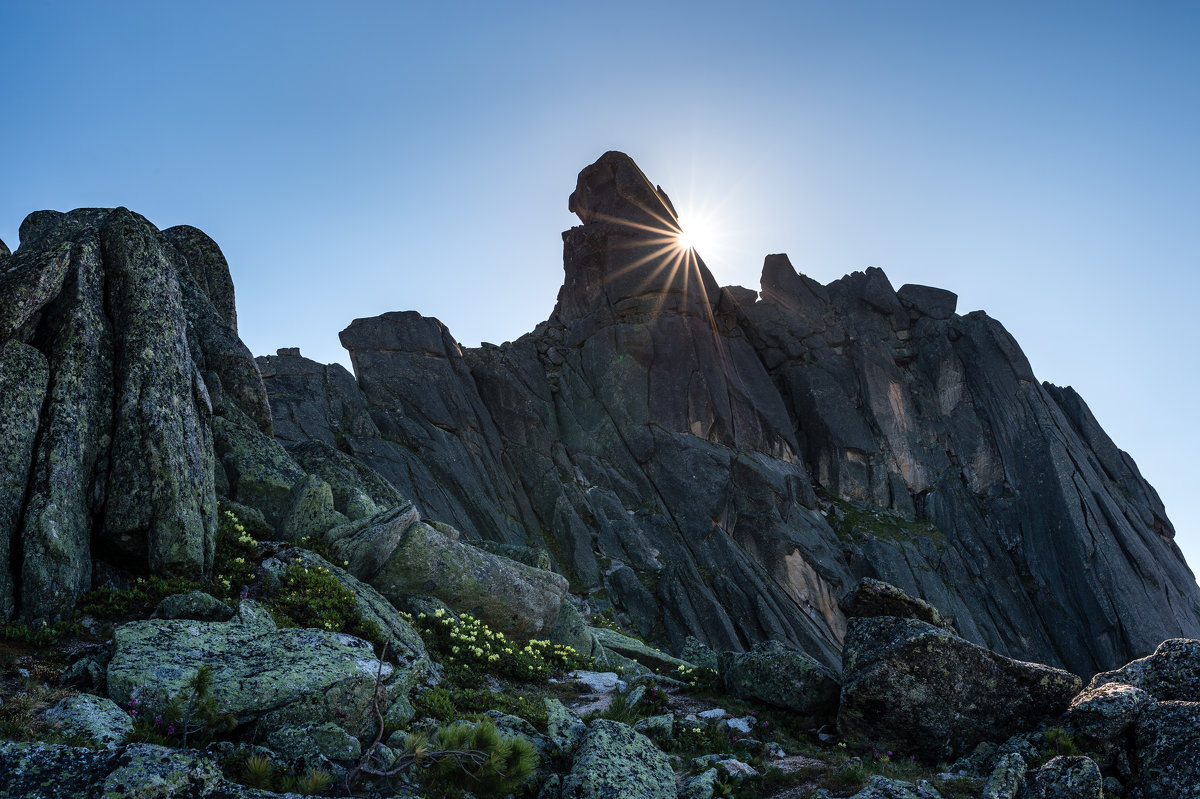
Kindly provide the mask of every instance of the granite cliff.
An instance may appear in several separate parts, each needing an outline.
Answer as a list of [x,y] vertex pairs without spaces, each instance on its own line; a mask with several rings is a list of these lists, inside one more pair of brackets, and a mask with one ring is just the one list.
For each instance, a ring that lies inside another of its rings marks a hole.
[[1200,634],[1200,595],[1160,501],[1131,458],[1110,440],[1075,390],[1038,382],[1020,348],[1000,324],[980,311],[959,315],[951,291],[916,285],[894,287],[876,267],[824,285],[796,272],[785,255],[766,256],[759,291],[718,285],[698,254],[675,247],[676,216],[669,199],[624,154],[609,152],[583,171],[568,204],[584,223],[564,233],[564,283],[549,319],[515,342],[463,349],[441,322],[409,311],[356,320],[340,334],[356,372],[307,360],[292,349],[257,359],[269,395],[277,439],[288,445],[320,440],[371,466],[432,517],[449,522],[468,537],[547,548],[575,591],[614,605],[640,633],[680,647],[691,634],[717,649],[739,650],[770,637],[795,642],[827,664],[836,664],[846,625],[834,599],[861,577],[878,577],[922,597],[953,618],[964,637],[1005,654],[1090,673],[1150,652],[1165,637]]

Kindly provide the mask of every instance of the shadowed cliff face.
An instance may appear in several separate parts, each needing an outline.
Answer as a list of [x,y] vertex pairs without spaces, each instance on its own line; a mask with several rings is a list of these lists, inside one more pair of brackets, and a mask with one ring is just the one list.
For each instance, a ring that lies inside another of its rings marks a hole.
[[564,284],[551,318],[514,343],[463,350],[439,321],[408,312],[357,320],[341,334],[358,376],[290,354],[259,358],[280,440],[324,440],[377,469],[432,517],[451,523],[471,537],[545,546],[577,590],[611,600],[644,635],[662,635],[678,648],[691,633],[718,649],[741,649],[764,638],[787,638],[834,666],[846,625],[833,599],[862,576],[878,577],[926,599],[954,620],[965,637],[1011,656],[1064,665],[1085,675],[1148,653],[1165,637],[1200,635],[1200,597],[1159,501],[1130,458],[1113,445],[1074,390],[1038,383],[1020,349],[1000,324],[980,312],[959,316],[952,292],[921,286],[894,288],[877,268],[823,286],[796,272],[783,254],[766,257],[760,292],[717,285],[699,257],[674,245],[675,215],[667,197],[623,154],[609,153],[583,171],[569,205],[585,223],[564,233]]

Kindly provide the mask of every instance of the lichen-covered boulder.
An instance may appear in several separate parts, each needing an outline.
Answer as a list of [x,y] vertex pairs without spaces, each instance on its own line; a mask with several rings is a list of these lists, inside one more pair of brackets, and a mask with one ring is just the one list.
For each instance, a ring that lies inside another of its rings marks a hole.
[[295,628],[278,629],[264,608],[246,599],[240,604],[238,615],[228,622],[153,619],[125,624],[113,631],[113,654],[106,673],[109,696],[120,705],[136,700],[144,715],[162,714],[173,697],[188,690],[188,685],[201,665],[213,669],[212,695],[220,711],[234,715],[239,723],[257,720],[262,733],[288,725],[334,722],[354,735],[364,735],[375,720],[370,708],[378,673],[387,687],[404,679],[391,663],[380,664],[368,643],[352,636],[315,629]]
[[152,618],[175,619],[188,619],[202,621],[227,621],[235,615],[236,611],[228,605],[207,593],[199,590],[167,596],[159,602],[152,614]]
[[404,535],[412,525],[420,521],[420,515],[411,502],[403,500],[396,505],[363,518],[333,527],[324,531],[321,537],[331,552],[347,564],[346,568],[359,579],[369,582],[376,576],[399,545]]
[[667,756],[645,737],[627,725],[614,721],[601,719],[593,722],[578,749],[570,772],[563,781],[561,799],[675,799],[676,795],[674,774]]
[[1026,762],[1020,754],[1011,752],[1000,757],[996,763],[984,786],[980,799],[1015,799],[1023,788],[1025,784]]
[[1067,712],[1066,723],[1073,732],[1095,742],[1107,742],[1117,739],[1133,726],[1140,711],[1153,699],[1147,692],[1134,686],[1113,682],[1086,689],[1072,700]]
[[547,714],[547,736],[555,747],[560,751],[568,754],[574,752],[586,733],[587,727],[578,716],[566,707],[558,698],[547,697],[543,699]]
[[951,623],[940,614],[937,609],[924,600],[912,597],[897,587],[885,582],[870,578],[863,578],[839,600],[839,606],[847,618],[889,616],[918,619],[947,630],[953,630]]
[[11,618],[15,610],[15,585],[11,547],[16,531],[26,491],[26,485],[42,407],[49,378],[48,363],[39,351],[15,339],[0,345],[0,418],[0,619]]
[[335,508],[352,521],[372,515],[382,510],[405,504],[406,500],[394,486],[367,465],[319,440],[310,440],[288,446],[288,451],[305,472],[319,477],[330,485]]
[[0,274],[0,296],[6,299],[0,306],[0,344],[15,336],[27,322],[59,293],[68,271],[72,248],[69,243],[62,243],[52,249],[28,251],[23,251],[6,259]]
[[212,426],[215,450],[229,485],[229,498],[259,510],[270,525],[281,532],[292,506],[292,488],[307,476],[278,442],[263,433],[243,415],[232,413],[229,417],[214,417]]
[[124,744],[135,730],[130,715],[110,699],[90,694],[79,694],[63,698],[55,705],[42,713],[42,718],[52,722],[65,736],[80,736],[100,748]]
[[387,598],[413,594],[429,594],[443,601],[457,612],[470,612],[493,629],[522,639],[542,634],[553,626],[568,589],[566,577],[498,556],[452,538],[422,522],[416,522],[407,528],[379,571],[367,581]]
[[115,749],[98,750],[38,743],[0,742],[0,797],[28,799],[161,799],[166,796],[193,799],[269,799],[280,795],[239,785],[225,779],[217,762],[204,752],[141,744],[131,744]]
[[[1035,772],[1029,776],[1029,783],[1025,793],[1026,799],[1103,799],[1103,782],[1099,768],[1095,762],[1088,757],[1078,756],[1059,756],[1052,759]],[[1179,797],[1184,795],[1172,793],[1151,794],[1149,795]]]
[[1135,734],[1135,760],[1137,764],[1136,784],[1145,799],[1156,797],[1200,797],[1200,703],[1180,701],[1161,701],[1148,704],[1138,715]]
[[266,738],[269,748],[286,760],[303,768],[322,767],[329,763],[356,761],[362,753],[362,746],[358,739],[350,735],[341,727],[330,722],[319,724],[285,727],[274,731]]
[[335,509],[332,491],[328,483],[313,475],[307,475],[292,486],[289,504],[282,523],[281,531],[288,540],[298,540],[307,536],[319,536],[329,529],[345,523],[348,519]]
[[841,688],[829,670],[804,653],[776,641],[757,643],[750,652],[727,652],[719,655],[719,671],[726,690],[739,698],[756,700],[808,716],[831,716],[836,710]]
[[950,759],[969,752],[980,742],[1000,740],[1035,726],[1038,721],[1061,714],[1080,689],[1081,679],[1060,669],[1006,658],[920,620],[886,617],[850,619],[843,651],[842,689],[837,724],[842,736],[852,743],[881,746],[934,760]]
[[1088,691],[1110,683],[1119,683],[1140,688],[1155,699],[1200,702],[1200,640],[1180,638],[1164,640],[1151,655],[1133,661],[1118,669],[1096,674],[1088,685]]

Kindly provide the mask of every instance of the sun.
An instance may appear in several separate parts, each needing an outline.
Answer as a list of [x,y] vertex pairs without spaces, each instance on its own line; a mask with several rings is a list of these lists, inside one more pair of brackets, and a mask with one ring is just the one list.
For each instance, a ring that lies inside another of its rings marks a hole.
[[677,246],[681,249],[695,251],[702,256],[707,252],[711,255],[716,243],[716,238],[711,227],[698,217],[681,217],[679,219],[680,230],[676,235]]

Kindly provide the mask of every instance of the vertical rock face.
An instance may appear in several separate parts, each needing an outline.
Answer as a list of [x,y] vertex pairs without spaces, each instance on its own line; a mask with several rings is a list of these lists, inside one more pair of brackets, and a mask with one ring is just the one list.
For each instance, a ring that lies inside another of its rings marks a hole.
[[784,254],[766,257],[760,291],[719,286],[695,252],[677,246],[678,223],[669,200],[621,153],[608,153],[583,171],[569,204],[584,223],[564,233],[564,283],[551,318],[511,345],[462,349],[438,321],[409,312],[357,320],[342,334],[358,379],[287,352],[260,361],[283,443],[320,439],[372,466],[433,518],[451,522],[469,537],[545,546],[577,590],[609,597],[644,635],[663,636],[678,648],[690,633],[718,649],[744,649],[762,638],[788,639],[835,668],[846,622],[834,599],[862,577],[880,578],[924,599],[952,618],[963,637],[1006,655],[1062,665],[1085,674],[1149,653],[1164,637],[1200,635],[1200,593],[1176,546],[1160,501],[1129,458],[1110,441],[1074,390],[1037,382],[1021,350],[1000,324],[980,312],[958,315],[953,292],[913,284],[895,290],[882,271],[870,268],[824,286],[796,272]]
[[210,569],[216,526],[216,472],[212,418],[229,412],[269,432],[269,407],[255,364],[233,328],[232,285],[220,250],[200,232],[190,228],[161,232],[143,218],[121,208],[35,212],[21,224],[19,250],[0,259],[0,397],[0,440],[0,612],[29,621],[51,619],[70,609],[75,597],[91,588],[93,560],[106,559],[129,571],[203,576]]

